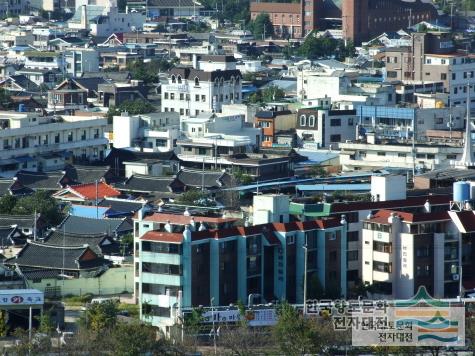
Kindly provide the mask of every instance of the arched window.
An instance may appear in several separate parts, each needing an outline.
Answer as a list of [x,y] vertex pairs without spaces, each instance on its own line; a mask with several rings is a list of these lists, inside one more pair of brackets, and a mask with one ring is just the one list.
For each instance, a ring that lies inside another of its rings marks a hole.
[[308,123],[310,127],[314,127],[315,125],[315,117],[314,115],[310,115],[308,119]]
[[235,82],[234,76],[231,76],[230,81],[231,85],[234,85],[234,80]]
[[196,76],[194,80],[195,86],[199,86],[199,78],[197,77]]
[[221,76],[220,83],[221,86],[224,85],[224,78],[222,77]]
[[238,84],[239,84],[239,79],[240,81],[239,77],[236,77],[236,79],[235,83]]
[[307,120],[306,115],[301,115],[300,118],[300,126],[306,126],[306,122]]
[[171,78],[172,83],[176,83],[176,79],[175,75],[172,75]]
[[182,83],[182,79],[180,75],[177,77],[177,81],[180,85]]

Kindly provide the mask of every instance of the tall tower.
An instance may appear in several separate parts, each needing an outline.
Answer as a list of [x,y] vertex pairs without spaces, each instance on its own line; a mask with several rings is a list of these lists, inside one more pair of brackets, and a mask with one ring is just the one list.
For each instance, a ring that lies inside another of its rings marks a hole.
[[343,38],[346,40],[350,40],[359,45],[363,39],[364,41],[368,35],[368,20],[369,22],[368,14],[369,0],[342,0],[342,20]]
[[470,95],[470,86],[471,85],[467,84],[467,104],[466,127],[464,148],[461,160],[454,163],[457,168],[475,168],[475,165],[473,153],[473,146],[471,134],[472,134],[471,126],[470,111],[470,102],[471,104]]

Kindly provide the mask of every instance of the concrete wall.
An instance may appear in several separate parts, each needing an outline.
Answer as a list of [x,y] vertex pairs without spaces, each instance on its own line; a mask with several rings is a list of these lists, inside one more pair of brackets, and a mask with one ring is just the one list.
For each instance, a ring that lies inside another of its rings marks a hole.
[[111,268],[99,277],[95,278],[82,278],[66,280],[48,279],[42,279],[40,282],[36,283],[31,280],[28,281],[29,287],[43,291],[48,287],[61,287],[61,296],[72,295],[82,295],[88,293],[96,295],[101,295],[118,294],[125,291],[129,292],[133,292],[133,284],[134,280],[133,273],[133,265],[126,265],[116,268]]

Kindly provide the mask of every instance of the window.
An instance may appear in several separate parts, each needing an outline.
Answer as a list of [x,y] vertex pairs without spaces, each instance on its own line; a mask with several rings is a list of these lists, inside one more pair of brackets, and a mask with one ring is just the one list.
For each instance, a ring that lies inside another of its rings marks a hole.
[[199,87],[200,82],[199,81],[198,77],[195,77],[194,82],[195,87]]
[[380,152],[382,151],[378,152],[377,151],[377,156],[386,156],[386,152]]
[[357,231],[350,231],[352,232],[348,232],[347,235],[348,242],[357,242],[359,239],[359,232]]
[[179,100],[184,100],[184,93],[180,93],[179,96]]
[[310,127],[314,127],[315,125],[315,117],[314,115],[310,115],[308,119],[308,122]]
[[306,115],[301,115],[300,118],[300,126],[306,126]]
[[330,126],[334,127],[337,126],[341,126],[341,119],[331,119],[330,124]]
[[406,153],[398,153],[398,157],[401,158],[406,158]]
[[68,142],[72,142],[73,140],[73,133],[71,130],[69,133],[68,131],[67,140]]
[[337,134],[333,135],[330,135],[330,142],[341,142],[341,135]]
[[287,245],[291,245],[295,243],[295,236],[293,235],[289,235],[291,236],[287,236],[286,242],[287,240]]
[[195,101],[198,102],[199,102],[200,98],[199,94],[196,94],[195,97]]
[[442,80],[446,80],[447,78],[447,74],[445,73],[441,73],[440,79]]
[[358,250],[353,250],[355,251],[348,251],[347,253],[347,257],[348,261],[357,261],[358,259]]
[[206,95],[201,95],[201,100],[202,102],[206,102]]
[[335,251],[331,251],[329,254],[329,261],[336,261],[337,259],[337,252]]
[[170,93],[170,99],[173,100],[175,99],[175,94],[174,93]]
[[450,160],[454,160],[456,159],[456,155],[454,154],[449,154],[445,157]]
[[456,73],[452,73],[452,80],[455,80],[456,78]]
[[349,118],[348,120],[348,124],[349,126],[353,126],[354,124],[354,119],[353,118]]

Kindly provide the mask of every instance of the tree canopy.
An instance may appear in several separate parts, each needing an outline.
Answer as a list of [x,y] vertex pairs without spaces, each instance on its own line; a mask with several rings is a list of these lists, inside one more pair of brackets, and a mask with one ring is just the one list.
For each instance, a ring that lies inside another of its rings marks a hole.
[[309,34],[305,40],[298,50],[298,54],[304,57],[309,59],[313,59],[324,58],[333,56],[339,60],[344,60],[344,58],[349,56],[353,56],[355,52],[354,44],[350,41],[345,45],[345,41],[324,37],[316,37],[312,34]]
[[258,15],[257,15],[254,21],[251,22],[251,29],[255,39],[259,40],[264,39],[270,37],[272,37],[274,32],[272,23],[268,14],[266,13],[262,13]]
[[129,70],[133,79],[139,80],[143,80],[145,84],[153,83],[159,81],[158,73],[165,72],[173,66],[173,64],[165,60],[153,60],[149,62],[135,61],[127,65],[127,70]]
[[13,196],[7,195],[0,197],[0,213],[3,214],[31,215],[35,212],[41,215],[42,218],[51,226],[59,224],[63,218],[63,214],[60,210],[56,200],[50,196],[49,192],[43,191],[38,191],[31,195],[18,198]]

